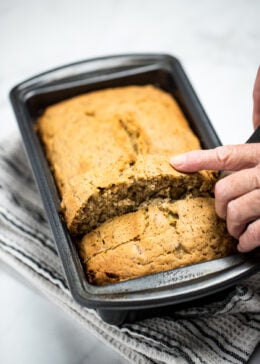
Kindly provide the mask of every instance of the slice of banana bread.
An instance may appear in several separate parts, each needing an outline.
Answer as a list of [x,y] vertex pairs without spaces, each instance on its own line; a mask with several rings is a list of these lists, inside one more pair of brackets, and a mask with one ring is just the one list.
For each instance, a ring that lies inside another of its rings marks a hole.
[[67,223],[71,233],[75,235],[85,233],[96,227],[110,218],[137,210],[139,205],[143,202],[156,197],[175,199],[181,198],[187,194],[192,192],[194,196],[211,195],[215,181],[214,174],[206,171],[190,174],[182,174],[173,169],[165,158],[161,156],[147,155],[148,156],[139,157],[134,164],[123,168],[122,170],[118,170],[118,165],[112,167],[110,173],[106,173],[102,174],[100,170],[93,170],[91,174],[86,173],[84,176],[78,176],[70,180],[70,182],[63,191],[63,204]]
[[80,255],[85,266],[89,281],[94,284],[105,285],[171,269],[218,258],[227,255],[235,250],[235,244],[232,238],[227,232],[225,222],[217,217],[214,206],[214,198],[189,197],[175,202],[163,199],[155,199],[141,205],[138,211],[113,218],[83,237],[80,243]]

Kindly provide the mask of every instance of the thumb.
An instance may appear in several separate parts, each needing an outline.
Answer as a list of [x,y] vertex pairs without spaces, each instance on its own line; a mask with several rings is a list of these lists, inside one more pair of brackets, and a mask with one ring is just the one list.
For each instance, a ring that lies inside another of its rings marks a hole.
[[257,143],[253,144],[228,145],[207,150],[198,150],[185,153],[171,158],[170,163],[177,170],[184,172],[195,172],[201,170],[222,170],[235,171],[247,168],[253,167],[259,163],[260,159],[260,144]]

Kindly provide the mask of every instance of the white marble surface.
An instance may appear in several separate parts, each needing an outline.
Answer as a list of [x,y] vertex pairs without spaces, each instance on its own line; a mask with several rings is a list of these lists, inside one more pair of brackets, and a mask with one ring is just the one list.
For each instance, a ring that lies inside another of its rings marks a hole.
[[[59,65],[100,55],[134,52],[163,52],[173,54],[181,60],[207,112],[223,143],[240,143],[245,141],[252,131],[251,117],[252,107],[252,88],[257,68],[260,62],[260,2],[256,0],[221,0],[215,2],[203,0],[160,1],[146,0],[84,0],[80,1],[56,0],[0,0],[0,139],[18,130],[8,99],[8,93],[12,86],[30,76]],[[51,363],[61,364],[66,363],[125,363],[124,359],[75,324],[35,289],[28,284],[4,264],[0,262],[0,363],[36,363],[40,364]]]

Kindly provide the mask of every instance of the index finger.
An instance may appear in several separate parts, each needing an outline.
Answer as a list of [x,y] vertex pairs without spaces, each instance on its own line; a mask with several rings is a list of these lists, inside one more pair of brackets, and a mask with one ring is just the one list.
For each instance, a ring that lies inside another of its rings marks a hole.
[[198,150],[185,153],[171,158],[170,163],[177,170],[184,172],[195,172],[201,170],[222,170],[235,171],[247,168],[253,167],[259,163],[260,159],[260,144],[257,143],[253,144],[228,145],[207,150]]

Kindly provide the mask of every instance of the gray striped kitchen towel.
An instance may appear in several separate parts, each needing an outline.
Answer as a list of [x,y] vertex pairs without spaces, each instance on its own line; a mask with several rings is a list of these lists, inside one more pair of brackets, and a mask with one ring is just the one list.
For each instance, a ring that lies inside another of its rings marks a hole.
[[243,281],[228,293],[224,299],[198,307],[189,308],[159,316],[145,319],[117,327],[106,324],[99,317],[94,310],[83,308],[73,300],[67,285],[43,210],[41,201],[38,193],[20,141],[18,136],[13,143],[1,143],[0,148],[0,257],[36,286],[77,321],[101,340],[111,346],[132,363],[202,363],[206,364],[235,363],[246,363],[260,339],[260,277],[259,273],[248,279]]

